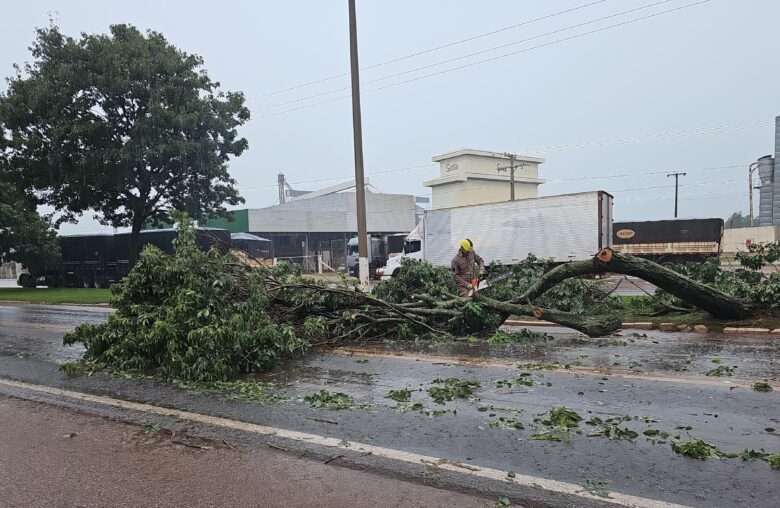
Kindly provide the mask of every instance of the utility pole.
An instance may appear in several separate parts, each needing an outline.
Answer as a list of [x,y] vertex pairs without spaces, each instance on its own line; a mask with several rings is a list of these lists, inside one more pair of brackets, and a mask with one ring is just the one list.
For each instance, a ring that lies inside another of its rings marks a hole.
[[675,176],[675,199],[674,214],[674,218],[678,218],[678,181],[680,176],[685,176],[688,174],[684,172],[676,172],[665,175],[669,177]]
[[510,186],[511,184],[510,193],[510,201],[515,201],[515,163],[516,155],[513,153],[507,153],[509,152],[503,154],[510,159]]
[[285,195],[285,185],[286,181],[285,179],[285,175],[279,172],[277,181],[278,189],[278,197],[280,206],[286,202]]
[[353,125],[354,156],[355,162],[355,179],[357,214],[359,279],[362,287],[366,290],[369,280],[368,241],[366,217],[363,152],[362,141],[362,126],[359,81],[359,69],[357,39],[356,16],[355,0],[348,0],[349,14],[350,56],[352,99]]

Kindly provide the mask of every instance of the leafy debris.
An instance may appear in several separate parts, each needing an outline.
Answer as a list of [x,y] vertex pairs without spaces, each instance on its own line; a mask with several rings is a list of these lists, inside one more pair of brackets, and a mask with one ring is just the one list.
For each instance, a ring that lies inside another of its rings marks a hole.
[[768,382],[762,381],[757,381],[759,382],[754,382],[752,386],[752,389],[757,392],[769,392],[773,391],[772,387]]
[[638,433],[614,423],[608,423],[610,424],[603,425],[599,431],[589,434],[590,437],[605,437],[612,440],[633,440],[638,437]]
[[348,409],[352,406],[354,402],[351,396],[340,392],[329,392],[328,390],[322,389],[320,392],[308,395],[303,399],[313,408],[320,408],[336,410]]
[[737,367],[736,365],[731,367],[723,365],[719,365],[719,366],[706,372],[705,376],[713,376],[718,377],[729,376],[733,376]]
[[721,451],[715,446],[699,439],[682,442],[675,442],[671,443],[671,447],[676,453],[700,460],[705,460],[709,458],[733,458],[739,456],[736,454],[729,454]]
[[530,438],[532,440],[543,440],[559,442],[564,440],[568,441],[570,438],[570,434],[567,428],[564,430],[552,430],[541,432],[536,433],[531,435]]
[[587,479],[582,486],[586,491],[595,496],[605,498],[611,498],[608,488],[609,482],[607,481],[593,480]]
[[510,429],[521,430],[525,428],[522,422],[515,418],[507,417],[499,417],[495,420],[490,422],[489,425],[490,427],[495,428]]
[[475,380],[463,380],[456,378],[451,378],[443,379],[437,378],[432,381],[433,386],[429,387],[427,391],[431,398],[438,404],[444,404],[445,401],[451,401],[457,398],[465,399],[471,396],[476,389],[480,387],[480,383]]
[[740,458],[744,461],[753,460],[766,460],[772,454],[766,452],[762,449],[759,451],[751,449],[746,449],[740,454]]
[[421,402],[399,402],[396,407],[397,410],[401,412],[417,411],[421,412],[425,409]]
[[404,388],[405,389],[391,390],[387,393],[386,398],[394,400],[397,402],[407,402],[411,400],[411,390]]
[[530,387],[534,385],[534,381],[529,377],[520,377],[513,380],[496,380],[496,388],[512,388],[513,385],[526,386]]
[[494,506],[496,508],[507,508],[511,506],[511,504],[510,500],[506,497],[500,497],[496,502]]
[[91,376],[99,367],[93,363],[86,360],[80,360],[78,361],[65,363],[60,366],[60,370],[68,377],[79,377],[84,375]]
[[549,428],[549,430],[538,432],[532,435],[529,439],[536,440],[562,441],[564,440],[569,441],[571,430],[578,427],[582,418],[579,414],[572,410],[563,406],[551,409],[545,417],[534,420]]
[[540,421],[543,425],[568,429],[578,427],[579,423],[583,418],[575,411],[563,406],[551,409],[547,415],[548,416]]
[[175,382],[176,386],[182,389],[201,392],[210,392],[225,395],[228,399],[248,402],[271,403],[277,402],[286,399],[283,396],[270,392],[269,389],[274,387],[273,383],[245,380],[202,382],[191,382],[176,380]]
[[553,340],[553,337],[545,333],[534,332],[526,328],[523,328],[518,331],[508,332],[501,330],[495,330],[497,331],[486,340],[492,345],[509,344],[518,344],[545,341]]

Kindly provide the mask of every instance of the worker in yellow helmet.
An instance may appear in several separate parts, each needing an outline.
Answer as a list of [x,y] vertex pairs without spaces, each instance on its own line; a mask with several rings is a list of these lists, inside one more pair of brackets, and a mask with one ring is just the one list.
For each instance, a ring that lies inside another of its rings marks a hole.
[[474,250],[474,243],[469,239],[464,239],[459,242],[459,248],[457,253],[451,263],[451,269],[454,275],[455,281],[458,287],[460,296],[472,296],[477,287],[480,274],[484,266],[484,261]]

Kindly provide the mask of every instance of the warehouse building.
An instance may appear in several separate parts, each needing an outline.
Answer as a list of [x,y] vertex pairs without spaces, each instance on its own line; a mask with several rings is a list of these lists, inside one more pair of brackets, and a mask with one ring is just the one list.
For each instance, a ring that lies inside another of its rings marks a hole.
[[[220,219],[210,221],[208,226],[225,228],[235,232],[247,232],[273,241],[273,257],[298,259],[303,263],[314,263],[317,255],[321,255],[324,262],[336,270],[346,266],[347,243],[357,232],[356,207],[354,187],[354,181],[342,185],[304,194],[281,204],[264,208],[244,209],[232,211],[232,220]],[[366,191],[367,228],[370,235],[389,235],[409,232],[415,227],[418,210],[415,197],[411,195],[370,192]]]

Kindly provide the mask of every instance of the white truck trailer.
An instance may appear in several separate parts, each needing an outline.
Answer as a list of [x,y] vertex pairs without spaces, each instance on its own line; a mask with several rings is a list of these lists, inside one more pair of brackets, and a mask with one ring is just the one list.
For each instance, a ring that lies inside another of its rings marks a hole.
[[530,254],[557,262],[586,259],[611,243],[613,216],[613,196],[605,191],[577,193],[426,211],[422,220],[408,236],[403,253],[389,258],[385,267],[379,269],[378,275],[385,279],[397,274],[403,258],[422,259],[441,266],[448,266],[458,248],[458,241],[467,237],[474,242],[476,252],[488,263],[514,264],[523,260]]

